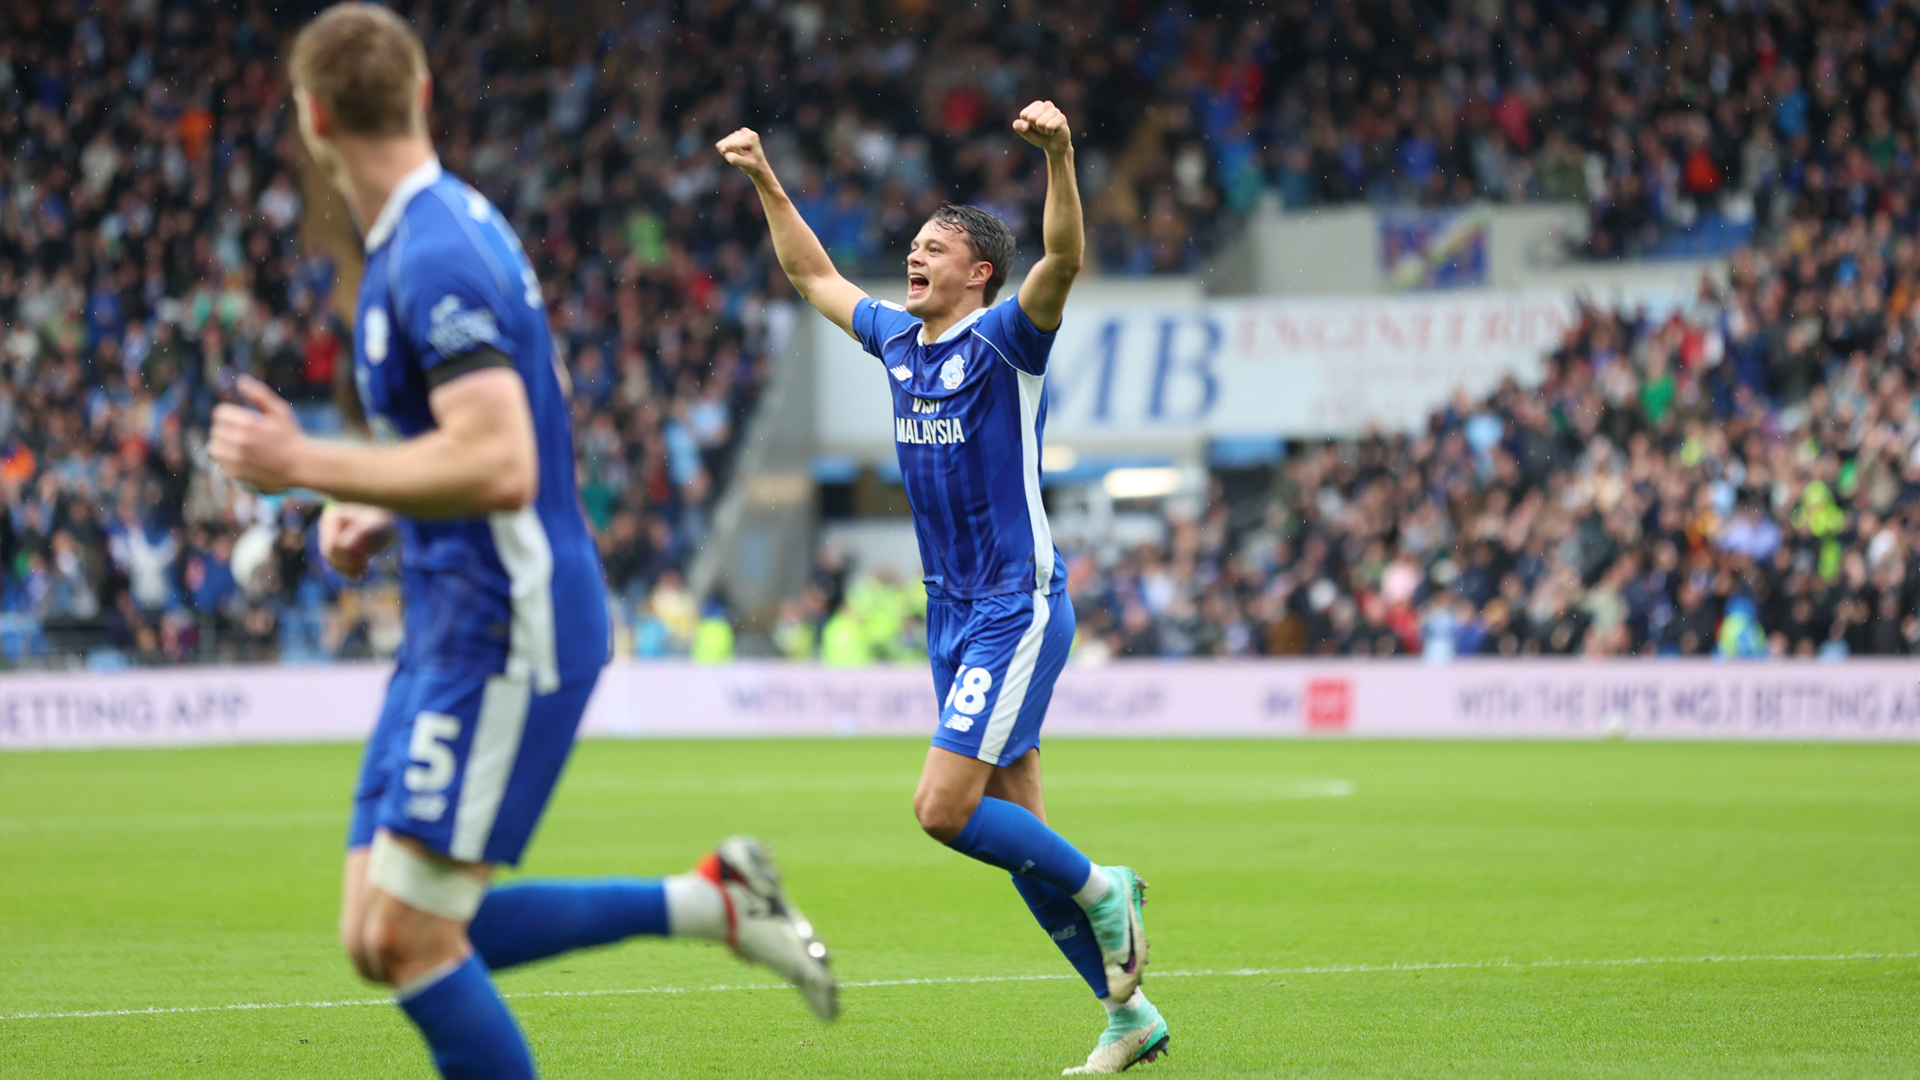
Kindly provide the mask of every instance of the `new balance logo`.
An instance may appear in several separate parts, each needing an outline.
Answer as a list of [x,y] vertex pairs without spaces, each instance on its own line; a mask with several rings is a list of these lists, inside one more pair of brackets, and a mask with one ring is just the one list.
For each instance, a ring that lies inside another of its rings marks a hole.
[[890,369],[890,373],[898,380],[903,382],[907,380],[912,376],[912,370],[905,365],[897,365]]
[[923,420],[917,420],[904,417],[896,417],[896,439],[897,443],[920,445],[943,445],[967,442],[966,435],[958,418]]
[[1073,924],[1068,925],[1054,932],[1050,936],[1057,942],[1066,941],[1076,936],[1077,932],[1077,925]]
[[969,732],[974,722],[972,718],[964,715],[955,714],[945,722],[944,726],[962,733]]

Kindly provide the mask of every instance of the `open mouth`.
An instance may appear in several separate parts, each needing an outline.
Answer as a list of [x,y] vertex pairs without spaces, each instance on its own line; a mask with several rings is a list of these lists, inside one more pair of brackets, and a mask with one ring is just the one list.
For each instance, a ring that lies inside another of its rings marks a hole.
[[908,298],[916,299],[927,294],[929,287],[928,277],[923,273],[910,271],[908,275]]

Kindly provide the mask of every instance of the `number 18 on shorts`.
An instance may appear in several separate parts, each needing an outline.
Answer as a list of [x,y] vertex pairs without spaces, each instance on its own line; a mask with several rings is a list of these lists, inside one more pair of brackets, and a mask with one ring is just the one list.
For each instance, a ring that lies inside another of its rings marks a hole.
[[1011,764],[1037,745],[1047,706],[1073,640],[1075,624],[1071,603],[1064,593],[1006,594],[972,601],[930,599],[928,610],[929,650],[941,720],[932,741],[935,746],[997,765]]

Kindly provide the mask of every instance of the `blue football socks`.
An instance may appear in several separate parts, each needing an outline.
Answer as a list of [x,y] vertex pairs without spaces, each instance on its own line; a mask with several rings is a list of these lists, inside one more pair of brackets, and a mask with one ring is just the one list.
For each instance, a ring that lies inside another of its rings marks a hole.
[[405,988],[397,995],[398,1003],[421,1033],[442,1076],[449,1080],[532,1080],[535,1074],[532,1057],[521,1031],[495,989],[485,966],[476,953],[437,977],[428,977],[423,984]]
[[473,946],[490,970],[500,970],[577,949],[614,943],[636,935],[667,935],[671,931],[666,883],[658,879],[607,878],[581,881],[530,881],[494,888],[488,892],[468,931]]
[[1012,881],[1038,922],[1099,999],[1107,997],[1108,989],[1102,951],[1096,939],[1088,917],[1073,896],[1047,883],[1026,875],[1014,875]]
[[988,797],[982,799],[965,827],[949,846],[973,858],[1018,875],[1030,875],[1072,896],[1086,886],[1093,867],[1088,858],[1024,807],[1008,801]]

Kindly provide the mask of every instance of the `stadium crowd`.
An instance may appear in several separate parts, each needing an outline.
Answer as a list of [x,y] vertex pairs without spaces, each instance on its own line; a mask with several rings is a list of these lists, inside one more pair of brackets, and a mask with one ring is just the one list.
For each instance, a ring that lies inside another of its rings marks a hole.
[[1200,514],[1171,520],[1167,544],[1074,557],[1070,580],[1086,639],[1098,656],[1277,655],[1920,655],[1920,249],[1903,193],[1911,174],[1874,191],[1871,215],[1799,216],[1780,245],[1737,255],[1726,289],[1703,283],[1697,302],[1665,319],[1589,310],[1549,361],[1538,389],[1508,384],[1481,402],[1459,398],[1418,434],[1306,447],[1274,471],[1270,489],[1255,499],[1211,499]]
[[[1288,206],[1361,199],[1452,205],[1471,198],[1586,198],[1596,255],[1640,255],[1711,214],[1768,225],[1731,277],[1670,321],[1593,311],[1549,364],[1546,384],[1446,409],[1422,437],[1304,449],[1276,471],[1270,500],[1213,500],[1154,549],[1070,553],[1087,649],[1127,655],[1287,652],[1746,650],[1885,652],[1916,648],[1915,289],[1916,22],[1899,6],[1312,4],[1203,8],[1138,2],[893,7],[879,20],[855,4],[803,2],[722,6],[588,4],[564,21],[527,4],[403,3],[428,40],[442,158],[508,213],[540,267],[553,328],[573,380],[583,493],[636,652],[682,652],[722,621],[682,581],[757,389],[793,318],[750,188],[711,154],[712,136],[752,121],[822,239],[851,267],[881,263],[940,200],[976,201],[1034,241],[1042,177],[1001,125],[1024,98],[1052,96],[1076,117],[1094,260],[1113,273],[1192,269],[1212,228],[1272,189]],[[136,660],[379,655],[399,634],[391,571],[355,588],[312,558],[309,502],[249,495],[219,481],[203,455],[205,416],[237,371],[262,373],[323,430],[342,423],[329,400],[348,357],[337,279],[349,278],[307,207],[279,46],[296,17],[266,3],[132,2],[9,6],[0,22],[0,466],[0,656],[15,662],[65,648]],[[831,572],[787,616],[791,655],[822,650],[831,618],[880,608],[884,634],[840,634],[884,656],[914,624],[912,592]]]
[[[1687,236],[1758,234],[1735,258],[1729,287],[1709,288],[1671,320],[1592,310],[1548,364],[1544,385],[1453,404],[1420,436],[1305,448],[1276,472],[1270,499],[1211,499],[1195,514],[1174,518],[1165,545],[1070,553],[1085,653],[1134,656],[1272,653],[1687,653],[1887,654],[1920,652],[1920,344],[1914,130],[1920,126],[1920,15],[1901,5],[1307,3],[1297,0],[1216,19],[1168,6],[1149,18],[1158,40],[1184,43],[1159,80],[1154,113],[1192,129],[1168,139],[1168,187],[1230,214],[1272,190],[1289,209],[1357,200],[1452,207],[1475,200],[1584,199],[1592,212],[1591,255],[1620,258],[1673,252]],[[782,621],[822,627],[843,591],[816,583]],[[865,652],[886,656],[891,633],[880,632]]]
[[[1704,281],[1696,302],[1666,318],[1588,309],[1547,363],[1544,383],[1525,389],[1510,381],[1482,401],[1459,396],[1419,433],[1304,446],[1264,474],[1218,475],[1195,511],[1169,502],[1165,542],[1127,548],[1095,542],[1067,551],[1069,586],[1080,622],[1076,658],[1296,655],[1344,656],[1683,655],[1818,657],[1920,655],[1920,248],[1912,228],[1883,209],[1870,218],[1798,219],[1780,246],[1738,255],[1725,289]],[[914,589],[828,565],[786,610],[776,639],[784,652],[851,664],[895,657],[913,645],[924,603]]]
[[[1182,40],[1151,33],[1143,5],[1014,3],[1006,20],[970,6],[938,10],[909,4],[877,23],[854,4],[582,4],[563,20],[528,5],[430,2],[400,5],[425,34],[436,79],[433,118],[445,165],[486,192],[513,220],[542,274],[554,331],[573,378],[584,496],[621,601],[652,612],[632,627],[644,648],[666,612],[668,648],[685,646],[679,582],[756,390],[792,319],[750,188],[711,155],[712,138],[744,122],[760,123],[805,212],[838,257],[857,269],[898,251],[929,208],[947,199],[985,204],[1034,241],[1044,178],[1002,124],[1029,97],[1058,97],[1076,116],[1102,263],[1119,272],[1191,267],[1211,196],[1171,201],[1164,144],[1130,138]],[[237,372],[258,373],[299,405],[307,426],[330,432],[343,423],[329,400],[350,359],[337,279],[352,279],[351,252],[322,242],[329,223],[309,220],[280,46],[302,13],[262,2],[131,2],[12,6],[0,13],[0,143],[10,151],[0,190],[0,480],[0,656],[16,661],[54,651],[91,651],[98,661],[360,655],[390,650],[399,633],[390,571],[357,588],[330,574],[303,541],[315,509],[303,499],[257,498],[218,481],[202,450],[207,413]]]
[[1323,3],[1287,0],[1248,8],[1235,18],[1199,19],[1186,8],[1165,7],[1154,22],[1158,35],[1186,42],[1168,90],[1185,89],[1183,106],[1207,151],[1174,171],[1210,182],[1227,209],[1242,209],[1267,189],[1289,208],[1350,201],[1455,206],[1477,200],[1584,199],[1592,210],[1591,252],[1603,258],[1686,251],[1736,241],[1757,222],[1771,225],[1803,191],[1840,202],[1856,198],[1872,176],[1912,159],[1920,107],[1920,16],[1909,5],[1625,2],[1452,4],[1420,0]]
[[[1364,4],[1287,5],[1214,38],[1212,78],[1194,82],[1194,102],[1219,162],[1260,160],[1289,205],[1348,199],[1588,198],[1594,213],[1594,254],[1640,255],[1710,212],[1779,224],[1734,258],[1727,288],[1708,287],[1671,320],[1592,311],[1548,363],[1545,384],[1440,411],[1422,436],[1307,449],[1278,470],[1270,503],[1209,507],[1172,527],[1168,545],[1076,564],[1075,590],[1098,648],[1125,655],[1233,653],[1920,653],[1920,251],[1914,131],[1920,120],[1920,20],[1902,5],[1529,5],[1434,10],[1394,3],[1381,21]],[[1226,192],[1258,187],[1226,170]]]

